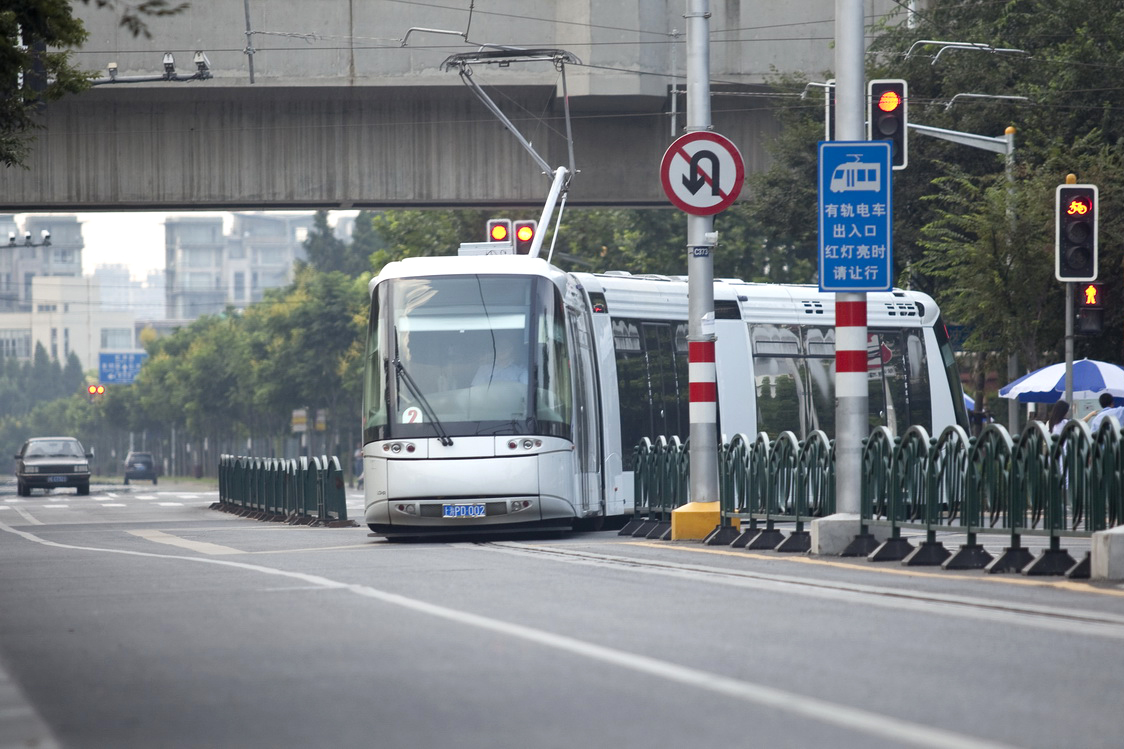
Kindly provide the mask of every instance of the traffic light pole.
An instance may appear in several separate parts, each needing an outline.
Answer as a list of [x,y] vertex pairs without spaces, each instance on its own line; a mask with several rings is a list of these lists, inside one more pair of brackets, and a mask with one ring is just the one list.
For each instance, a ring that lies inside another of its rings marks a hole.
[[1072,410],[1073,404],[1073,370],[1074,348],[1074,282],[1065,282],[1065,293],[1066,299],[1065,318],[1066,322],[1065,331],[1065,399]]
[[[861,507],[861,476],[862,444],[869,431],[867,419],[868,403],[866,364],[867,324],[867,294],[862,292],[836,293],[836,506],[839,513],[858,518]],[[836,137],[843,141],[859,141],[865,138],[865,84],[863,8],[863,0],[836,0],[836,72],[837,112]],[[845,355],[843,371],[840,369],[841,351]],[[853,356],[854,350],[862,350],[862,357]],[[860,364],[863,371],[847,371],[857,369]]]
[[[811,553],[857,555],[866,553],[867,537],[861,535],[861,489],[863,441],[869,434],[867,376],[867,294],[863,292],[837,292],[835,298],[836,391],[835,420],[836,514],[812,521]],[[835,0],[836,80],[836,118],[835,137],[841,141],[863,141],[866,135],[865,118],[866,106],[864,21],[862,0]]]

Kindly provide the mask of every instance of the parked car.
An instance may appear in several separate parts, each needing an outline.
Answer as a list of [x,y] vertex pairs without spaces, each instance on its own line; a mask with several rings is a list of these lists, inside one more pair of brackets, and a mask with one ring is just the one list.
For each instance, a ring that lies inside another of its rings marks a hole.
[[157,484],[157,476],[155,462],[151,452],[129,452],[126,457],[124,465],[124,483],[127,485],[131,479],[151,480],[153,484]]
[[27,440],[15,456],[18,495],[29,496],[33,487],[48,490],[61,487],[75,487],[79,495],[88,495],[90,491],[90,474],[89,461],[94,455],[85,451],[79,440],[73,437],[41,437]]

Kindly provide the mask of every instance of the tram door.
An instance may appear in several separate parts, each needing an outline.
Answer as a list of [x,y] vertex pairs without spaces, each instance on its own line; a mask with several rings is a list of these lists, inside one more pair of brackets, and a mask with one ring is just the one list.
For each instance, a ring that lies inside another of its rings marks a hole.
[[602,499],[600,410],[597,394],[597,384],[591,322],[588,310],[569,307],[567,317],[569,321],[572,355],[575,421],[573,429],[578,472],[578,500],[580,513],[585,516],[592,512],[602,513],[605,509]]

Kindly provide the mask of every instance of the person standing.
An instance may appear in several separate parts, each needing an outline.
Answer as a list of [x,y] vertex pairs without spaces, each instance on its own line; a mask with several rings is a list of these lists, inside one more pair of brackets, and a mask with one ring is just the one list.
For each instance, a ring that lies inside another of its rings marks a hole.
[[1063,399],[1059,399],[1054,405],[1051,410],[1047,424],[1047,429],[1051,435],[1059,435],[1068,420],[1068,415],[1070,407],[1068,402]]
[[1105,392],[1100,394],[1098,401],[1099,405],[1098,410],[1095,410],[1086,415],[1083,420],[1087,423],[1090,423],[1096,415],[1108,408],[1112,407],[1114,402],[1114,397],[1111,393]]

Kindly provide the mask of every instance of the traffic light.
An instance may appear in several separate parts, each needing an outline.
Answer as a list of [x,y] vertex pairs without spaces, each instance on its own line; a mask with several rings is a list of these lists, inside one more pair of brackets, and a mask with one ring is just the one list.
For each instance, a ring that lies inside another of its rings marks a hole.
[[1077,335],[1093,336],[1100,335],[1103,330],[1103,284],[1097,283],[1083,283],[1076,286],[1077,300],[1077,316],[1075,331]]
[[496,242],[504,242],[511,243],[512,231],[512,223],[510,219],[489,219],[487,227],[487,241]]
[[1058,186],[1056,192],[1056,264],[1055,273],[1057,280],[1080,282],[1097,280],[1098,272],[1098,187],[1091,184],[1064,184]]
[[513,223],[514,240],[516,254],[528,254],[534,240],[537,228],[537,221],[533,220],[518,220]]
[[105,391],[105,386],[101,384],[92,384],[87,387],[88,398],[92,401],[96,399],[100,396],[104,395]]
[[901,170],[907,166],[908,157],[908,117],[907,82],[901,79],[877,79],[868,81],[867,139],[876,141],[885,140],[891,142],[891,157],[892,169]]

